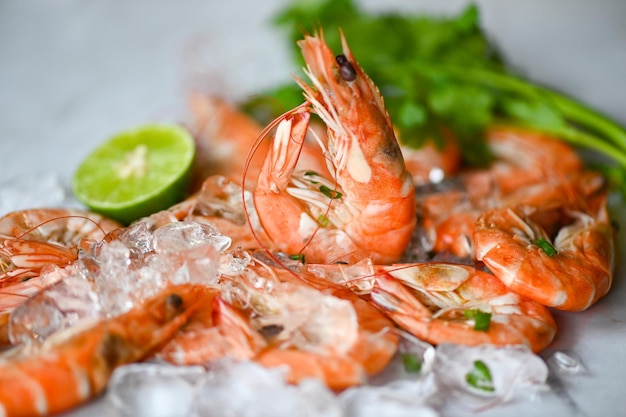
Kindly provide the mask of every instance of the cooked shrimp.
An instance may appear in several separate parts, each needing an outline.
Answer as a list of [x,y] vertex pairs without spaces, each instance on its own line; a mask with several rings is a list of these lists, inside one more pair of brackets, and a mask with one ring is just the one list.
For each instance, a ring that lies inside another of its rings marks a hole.
[[[537,353],[550,344],[556,334],[556,325],[548,309],[540,304],[510,291],[493,275],[467,266],[442,263],[423,263],[381,267],[372,280],[371,300],[402,328],[419,338],[434,344],[453,343],[469,345],[490,344],[501,345],[524,344]],[[486,329],[476,329],[480,314],[491,314]]]
[[522,187],[532,184],[540,183],[548,179],[581,171],[583,167],[581,158],[570,145],[547,134],[514,126],[496,125],[488,129],[487,140],[489,148],[494,156],[494,161],[489,169],[500,192],[505,195]]
[[358,330],[358,336],[346,351],[332,351],[327,353],[286,346],[270,346],[259,353],[254,360],[267,367],[288,366],[288,372],[286,377],[289,382],[296,383],[306,378],[318,378],[325,382],[331,389],[340,390],[356,385],[361,385],[366,383],[368,376],[374,375],[382,371],[390,362],[397,349],[398,341],[398,336],[393,330],[393,323],[371,305],[353,294],[341,291],[334,291],[333,296],[350,301],[356,313]]
[[583,200],[588,209],[572,207],[572,203],[566,200],[560,216],[548,215],[550,219],[558,217],[557,231],[548,232],[553,225],[545,222],[546,212],[552,212],[555,208],[550,202],[537,205],[524,205],[508,206],[486,212],[477,221],[474,236],[477,259],[483,262],[509,289],[545,305],[564,310],[579,311],[589,307],[609,291],[612,280],[615,253],[613,232],[606,209],[606,192],[594,198]]
[[320,36],[306,36],[300,44],[307,66],[306,72],[313,84],[313,88],[297,78],[314,110],[328,127],[327,143],[320,142],[329,163],[330,179],[312,171],[294,172],[309,121],[308,107],[300,106],[282,117],[270,152],[265,161],[254,197],[259,217],[265,230],[280,250],[290,254],[303,254],[308,261],[326,263],[341,261],[353,261],[367,257],[383,263],[396,261],[408,246],[415,223],[414,184],[405,164],[390,121],[379,92],[354,59],[342,34],[343,53],[336,58]]
[[[189,99],[189,105],[193,118],[190,129],[196,140],[196,159],[194,165],[192,177],[192,190],[197,191],[201,186],[205,179],[213,175],[222,175],[232,180],[240,181],[243,172],[247,154],[263,128],[253,119],[239,110],[232,104],[223,99],[208,95],[192,94]],[[264,141],[259,144],[259,152],[252,158],[248,168],[249,174],[248,185],[253,186],[262,165],[262,156],[268,151],[269,141]]]
[[197,297],[202,288],[197,286],[173,286],[122,315],[73,332],[55,336],[39,346],[27,346],[16,352],[5,352],[0,363],[0,412],[8,417],[48,415],[66,411],[96,396],[104,390],[111,374],[116,367],[141,360],[170,339],[186,321],[198,306]]
[[[397,349],[398,335],[392,331],[394,324],[375,308],[352,293],[338,286],[329,286],[317,277],[303,277],[310,273],[292,264],[289,269],[267,264],[256,258],[241,275],[226,277],[225,299],[242,311],[246,311],[252,326],[265,338],[266,346],[252,359],[267,367],[288,366],[287,378],[291,383],[309,377],[321,378],[330,388],[341,389],[364,383],[369,375],[373,375],[383,370],[390,362]],[[316,289],[317,284],[324,288]]]
[[79,246],[82,241],[101,239],[109,232],[120,227],[118,223],[93,213],[75,209],[30,209],[8,213],[0,219],[0,288],[39,275],[41,268],[49,264],[66,265],[77,259]]
[[229,357],[238,360],[251,360],[266,344],[265,339],[251,325],[248,317],[240,311],[227,303],[220,297],[218,289],[207,287],[203,294],[202,307],[197,310],[177,335],[161,349],[157,353],[156,357],[178,365],[203,364],[225,357]]

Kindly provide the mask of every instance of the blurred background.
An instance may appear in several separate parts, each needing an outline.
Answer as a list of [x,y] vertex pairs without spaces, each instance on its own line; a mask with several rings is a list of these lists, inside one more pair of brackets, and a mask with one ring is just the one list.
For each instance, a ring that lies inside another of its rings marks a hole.
[[[35,172],[55,172],[66,182],[78,164],[96,145],[115,132],[151,120],[177,121],[185,117],[188,92],[195,90],[215,93],[236,100],[288,79],[297,69],[288,55],[284,35],[271,26],[270,19],[289,2],[285,0],[230,0],[226,2],[199,0],[155,1],[62,0],[53,2],[41,0],[1,0],[0,5],[0,129],[1,181]],[[508,62],[526,77],[566,92],[626,125],[626,46],[626,2],[621,0],[525,0],[478,0],[485,29],[503,52]],[[362,0],[365,9],[421,11],[436,13],[456,13],[470,2],[459,0]]]

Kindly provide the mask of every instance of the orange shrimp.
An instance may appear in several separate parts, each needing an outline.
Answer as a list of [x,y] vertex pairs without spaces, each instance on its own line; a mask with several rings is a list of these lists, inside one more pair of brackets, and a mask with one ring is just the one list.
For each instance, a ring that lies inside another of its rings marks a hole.
[[[606,209],[606,190],[593,198],[579,199],[583,207],[576,207],[576,201],[562,200],[542,202],[538,204],[526,204],[512,205],[486,212],[477,221],[474,236],[477,259],[483,262],[510,289],[542,304],[564,310],[577,311],[586,309],[607,293],[611,287],[615,258],[614,234]],[[546,218],[551,219],[558,218],[558,223],[546,222]],[[555,207],[562,209],[555,215]]]
[[328,160],[332,181],[319,173],[308,171],[294,172],[309,122],[309,107],[305,104],[282,116],[272,147],[265,161],[254,195],[255,206],[264,229],[280,250],[290,254],[302,254],[311,262],[328,263],[339,261],[349,262],[369,257],[382,264],[398,260],[408,245],[416,222],[413,180],[406,167],[389,118],[378,90],[356,62],[342,34],[343,53],[336,58],[321,36],[307,36],[299,43],[307,65],[306,72],[313,84],[313,88],[300,79],[295,79],[303,89],[307,100],[328,128],[327,143],[319,142]]
[[48,264],[61,265],[66,265],[77,259],[79,245],[85,240],[102,239],[106,233],[121,227],[118,223],[93,213],[75,209],[29,209],[8,213],[0,219],[0,287],[10,285],[39,275],[41,268]]
[[[254,188],[263,163],[263,156],[269,151],[269,140],[254,143],[264,128],[259,123],[232,104],[218,97],[206,95],[192,94],[189,99],[189,105],[193,118],[190,129],[196,139],[197,151],[193,170],[191,191],[195,192],[200,189],[207,178],[217,175],[223,176],[233,181],[241,182],[243,171],[247,172],[245,187],[249,189]],[[312,169],[322,172],[326,171],[324,156],[307,142],[304,144],[301,159]],[[258,148],[246,164],[246,155],[253,146]]]
[[337,286],[333,287],[299,267],[294,263],[289,269],[268,265],[255,258],[242,274],[226,278],[227,288],[222,290],[227,300],[246,314],[250,319],[250,325],[264,337],[266,344],[252,359],[266,367],[287,366],[286,379],[293,384],[305,378],[319,378],[334,390],[364,383],[369,375],[373,375],[383,370],[390,362],[397,349],[398,335],[392,331],[393,323],[371,305],[350,292]]
[[493,125],[487,132],[487,139],[488,145],[495,159],[489,170],[500,193],[505,195],[527,185],[544,182],[548,178],[553,178],[581,171],[583,167],[582,160],[570,145],[547,134],[516,126],[500,125]]
[[126,313],[83,329],[79,329],[50,338],[40,346],[27,346],[16,352],[6,352],[0,363],[0,410],[5,417],[49,415],[66,411],[83,403],[96,396],[104,390],[114,369],[121,365],[142,360],[174,336],[179,329],[199,306],[197,301],[198,293],[202,288],[198,286],[182,285],[169,288]]
[[[586,181],[588,186],[594,183],[587,178],[591,175],[583,171],[582,160],[571,146],[548,135],[520,127],[501,125],[494,125],[487,132],[487,142],[495,161],[486,169],[464,171],[459,174],[459,187],[421,196],[418,205],[418,212],[435,251],[447,251],[459,257],[471,257],[475,255],[472,238],[475,222],[482,213],[493,208],[518,203],[541,195],[529,196],[537,191],[537,187],[544,187],[548,184],[557,184],[557,188],[570,181],[576,182],[579,187]],[[594,193],[594,189],[589,188],[585,194]]]
[[177,365],[204,364],[223,357],[228,357],[238,360],[250,360],[266,345],[265,338],[250,325],[249,319],[241,312],[225,302],[219,295],[219,290],[207,287],[203,295],[204,300],[200,309],[190,317],[189,321],[173,339],[157,352],[156,357]]
[[[189,99],[189,104],[193,117],[190,129],[196,140],[197,149],[192,178],[192,191],[199,190],[206,178],[213,175],[222,175],[232,180],[239,181],[243,172],[247,153],[262,130],[262,126],[250,117],[238,110],[235,106],[220,98],[208,95],[192,94]],[[250,174],[249,185],[253,186],[262,165],[262,156],[268,150],[269,142],[265,140],[259,144],[259,151],[258,156],[252,158],[248,168]]]
[[394,324],[370,304],[347,291],[335,290],[332,295],[341,299],[350,301],[356,313],[358,329],[358,336],[351,346],[344,352],[335,351],[326,353],[297,349],[291,347],[271,346],[261,351],[253,360],[267,367],[288,366],[288,372],[286,378],[291,383],[296,383],[306,378],[315,377],[325,382],[328,387],[335,390],[341,390],[352,386],[366,383],[368,376],[375,375],[383,370],[390,362],[397,349],[399,336],[393,331]]
[[[538,303],[510,291],[493,275],[467,266],[442,263],[423,263],[381,267],[372,279],[371,300],[402,328],[419,338],[434,344],[451,343],[470,345],[491,344],[500,345],[523,344],[538,353],[550,344],[556,333],[556,324],[548,309]],[[476,329],[479,314],[491,314],[487,329]]]

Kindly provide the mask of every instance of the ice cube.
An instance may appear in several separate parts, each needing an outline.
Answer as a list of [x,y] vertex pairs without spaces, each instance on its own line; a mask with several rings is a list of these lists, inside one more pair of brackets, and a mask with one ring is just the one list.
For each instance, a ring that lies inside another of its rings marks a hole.
[[159,253],[167,253],[183,251],[201,246],[210,245],[214,247],[217,251],[222,251],[228,248],[232,242],[231,238],[220,233],[218,229],[208,224],[193,222],[178,222],[165,224],[154,231],[154,244],[155,250]]
[[[75,325],[80,322],[94,320],[102,317],[103,313],[95,293],[90,282],[74,269],[68,268],[63,279],[51,285],[44,290],[37,293],[15,309],[11,315],[9,327],[9,337],[13,344],[30,342],[35,341],[42,342],[55,333]],[[57,268],[54,273],[62,273]]]
[[578,354],[572,351],[556,351],[547,360],[550,369],[563,374],[580,374],[586,372],[586,368]]
[[340,417],[341,413],[335,397],[320,381],[309,381],[296,385],[289,385],[284,381],[282,372],[277,369],[266,369],[255,363],[246,361],[241,362],[219,361],[211,369],[205,381],[200,388],[198,399],[198,415],[205,417],[289,417],[293,416],[312,417]]
[[206,373],[202,367],[191,366],[183,367],[152,363],[144,363],[127,365],[116,369],[111,378],[107,393],[107,400],[117,414],[122,417],[190,417],[194,415],[194,406],[197,386]]
[[[511,401],[520,398],[532,399],[539,393],[548,389],[547,382],[548,368],[545,362],[524,345],[498,346],[492,345],[468,346],[449,344],[442,344],[437,347],[433,369],[441,394],[447,398],[456,400],[470,408],[482,408]],[[491,381],[491,388],[487,388],[481,384],[474,384],[469,375],[477,370],[481,372],[481,377]]]
[[381,416],[408,417],[435,417],[439,415],[437,411],[427,403],[428,397],[427,393],[432,391],[433,384],[426,379],[420,380],[410,380],[396,381],[386,385],[377,387],[371,386],[353,387],[340,394],[339,399],[343,407],[345,417],[377,417]]

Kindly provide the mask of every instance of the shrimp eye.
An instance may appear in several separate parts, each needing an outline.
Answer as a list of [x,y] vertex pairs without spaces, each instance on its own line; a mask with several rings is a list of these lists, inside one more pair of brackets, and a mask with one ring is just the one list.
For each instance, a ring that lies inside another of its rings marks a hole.
[[344,54],[336,55],[336,61],[339,65],[340,73],[342,79],[346,81],[354,81],[356,78],[356,72],[352,64],[348,60]]
[[165,300],[165,313],[168,318],[168,320],[175,316],[179,314],[183,307],[183,299],[180,295],[176,294],[169,294]]
[[270,338],[279,334],[284,330],[284,327],[280,325],[275,324],[272,324],[264,326],[263,327],[259,329],[260,333],[266,338]]

